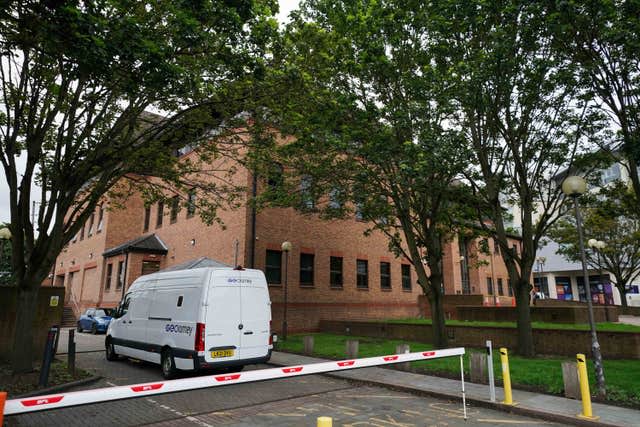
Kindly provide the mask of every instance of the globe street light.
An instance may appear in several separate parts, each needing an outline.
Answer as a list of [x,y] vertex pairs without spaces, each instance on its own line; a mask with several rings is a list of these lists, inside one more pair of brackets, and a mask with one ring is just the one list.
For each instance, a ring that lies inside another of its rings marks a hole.
[[597,337],[592,304],[592,300],[589,279],[587,271],[587,267],[582,226],[582,220],[579,207],[578,197],[586,192],[587,186],[585,180],[578,176],[569,176],[562,182],[562,190],[564,194],[572,198],[574,203],[576,222],[579,238],[579,246],[582,265],[582,269],[586,291],[588,310],[589,322],[591,334],[592,348],[598,393],[600,397],[604,398],[606,394],[603,366],[599,343]]
[[288,261],[289,253],[292,248],[292,243],[288,241],[282,242],[281,248],[285,255],[285,260],[284,283],[284,304],[283,319],[282,330],[283,340],[287,340],[287,309],[288,301],[287,303],[288,289]]
[[4,245],[6,240],[10,240],[12,236],[11,232],[9,228],[5,226],[5,227],[0,228],[0,265],[1,267],[3,261],[4,255]]

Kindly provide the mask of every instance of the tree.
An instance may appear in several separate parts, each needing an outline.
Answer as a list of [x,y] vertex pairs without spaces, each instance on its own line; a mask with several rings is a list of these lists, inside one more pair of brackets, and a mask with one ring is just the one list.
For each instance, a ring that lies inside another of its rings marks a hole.
[[640,166],[640,59],[638,55],[640,48],[640,2],[624,0],[599,0],[586,2],[571,1],[551,2],[548,12],[549,20],[554,31],[554,45],[556,52],[578,65],[576,71],[583,84],[594,98],[594,105],[607,114],[611,121],[613,129],[617,129],[616,143],[601,147],[611,155],[611,161],[619,162],[627,169],[637,201],[640,201],[640,180],[638,167]]
[[[12,273],[19,294],[12,365],[15,373],[31,370],[31,327],[40,284],[63,246],[70,241],[108,192],[114,197],[126,197],[129,186],[135,185],[144,193],[160,197],[161,192],[152,188],[159,183],[169,183],[174,190],[198,184],[206,191],[235,193],[232,187],[198,178],[201,164],[216,156],[223,156],[216,141],[227,136],[246,98],[248,83],[262,72],[261,54],[276,23],[267,17],[277,8],[271,0],[232,3],[160,0],[151,6],[138,2],[106,0],[86,2],[66,1],[55,2],[21,1],[8,2],[0,13],[0,107],[0,159],[9,188],[12,242]],[[184,145],[199,143],[200,160],[193,163],[178,161],[173,152]],[[36,223],[31,222],[29,207],[32,197],[40,197]],[[200,206],[214,216],[218,201]],[[223,124],[217,139],[205,130]],[[146,108],[164,112],[161,117],[145,113]],[[37,182],[40,188],[39,195],[33,193]],[[227,143],[233,152],[238,144]],[[24,161],[23,169],[18,163],[18,158]]]
[[[494,233],[508,271],[510,285],[514,291],[517,306],[518,353],[529,356],[534,354],[529,305],[531,288],[530,279],[540,240],[562,212],[563,197],[558,184],[553,178],[566,168],[571,168],[586,136],[594,137],[599,122],[592,116],[575,81],[571,64],[554,55],[551,49],[551,35],[540,3],[514,0],[500,3],[474,2],[438,2],[437,15],[434,20],[441,27],[437,36],[445,59],[440,66],[450,70],[452,91],[459,113],[456,124],[465,134],[473,148],[474,158],[466,176],[483,202],[491,222],[479,221],[490,233]],[[506,224],[510,206],[519,206],[522,238],[521,250],[510,246]]]
[[[455,234],[464,217],[467,188],[457,181],[469,158],[467,147],[457,131],[446,129],[447,120],[452,118],[452,109],[441,77],[434,66],[434,53],[429,43],[429,7],[424,2],[361,2],[309,0],[287,30],[287,45],[281,49],[287,56],[279,59],[300,76],[287,103],[281,99],[269,109],[275,125],[283,134],[295,136],[296,140],[279,148],[277,161],[284,165],[285,183],[271,199],[331,218],[354,212],[372,225],[369,232],[380,232],[387,236],[390,249],[412,262],[418,277],[418,282],[430,302],[435,346],[447,346],[443,305],[443,247]],[[301,174],[305,178],[302,190],[296,192]]]
[[[600,188],[597,193],[583,196],[584,228],[584,234],[590,238],[594,238],[605,242],[606,246],[598,252],[586,249],[586,259],[589,267],[595,270],[605,270],[613,275],[613,283],[620,293],[622,305],[627,306],[626,295],[628,291],[628,287],[640,274],[640,213],[637,209],[637,202],[634,192],[619,182],[611,186]],[[570,261],[579,262],[581,258],[576,229],[575,218],[569,215],[557,223],[548,235],[560,244],[559,254],[563,254]]]

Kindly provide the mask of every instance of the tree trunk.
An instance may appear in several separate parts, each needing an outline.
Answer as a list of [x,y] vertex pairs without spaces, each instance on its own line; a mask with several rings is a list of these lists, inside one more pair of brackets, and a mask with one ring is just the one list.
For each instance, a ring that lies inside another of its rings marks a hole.
[[627,293],[625,284],[621,286],[616,286],[620,294],[621,300],[621,306],[623,307],[627,307],[628,305],[628,303],[626,297],[626,293]]
[[516,298],[517,324],[518,334],[518,344],[517,353],[522,356],[531,357],[535,355],[533,336],[531,324],[530,305],[530,289],[531,287],[528,281],[523,281],[516,283],[517,287],[514,287],[514,294]]
[[16,321],[14,332],[14,341],[12,355],[12,369],[14,373],[23,373],[33,371],[33,351],[38,349],[33,349],[33,344],[34,322],[36,317],[39,283],[36,285],[30,284],[26,286],[18,286],[17,293]]
[[442,296],[440,293],[432,292],[428,297],[430,303],[432,322],[432,326],[433,344],[436,349],[448,348],[448,339],[445,326],[445,315],[442,300]]

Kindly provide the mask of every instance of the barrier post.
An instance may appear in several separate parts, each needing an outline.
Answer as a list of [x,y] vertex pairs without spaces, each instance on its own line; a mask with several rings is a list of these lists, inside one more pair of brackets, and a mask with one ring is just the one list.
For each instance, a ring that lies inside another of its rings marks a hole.
[[492,344],[491,340],[486,340],[487,356],[487,365],[489,381],[490,397],[490,402],[496,402],[495,388],[495,384],[493,366],[493,361]]
[[317,420],[317,427],[332,427],[332,419],[333,418],[324,416],[322,417],[318,417]]
[[587,370],[586,363],[586,358],[584,354],[576,354],[578,377],[580,388],[583,409],[581,414],[576,415],[580,418],[584,418],[592,420],[598,419],[600,417],[593,416],[592,409]]
[[4,408],[7,395],[7,393],[5,392],[0,392],[0,426],[4,426],[3,421]]
[[514,405],[512,394],[510,376],[508,357],[508,353],[507,349],[503,347],[499,349],[502,369],[503,382],[504,392],[504,399],[502,403],[506,405]]

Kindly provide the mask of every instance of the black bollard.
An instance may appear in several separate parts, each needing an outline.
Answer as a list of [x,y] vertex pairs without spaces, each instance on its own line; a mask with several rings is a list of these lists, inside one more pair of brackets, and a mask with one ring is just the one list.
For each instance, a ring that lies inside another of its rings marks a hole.
[[75,340],[74,333],[75,333],[74,329],[70,329],[69,331],[68,346],[67,359],[68,371],[71,375],[75,376],[76,345]]
[[48,379],[50,367],[53,358],[55,338],[58,330],[57,327],[51,327],[48,332],[47,339],[44,351],[43,360],[40,373],[39,382],[39,387],[46,387],[48,383]]

